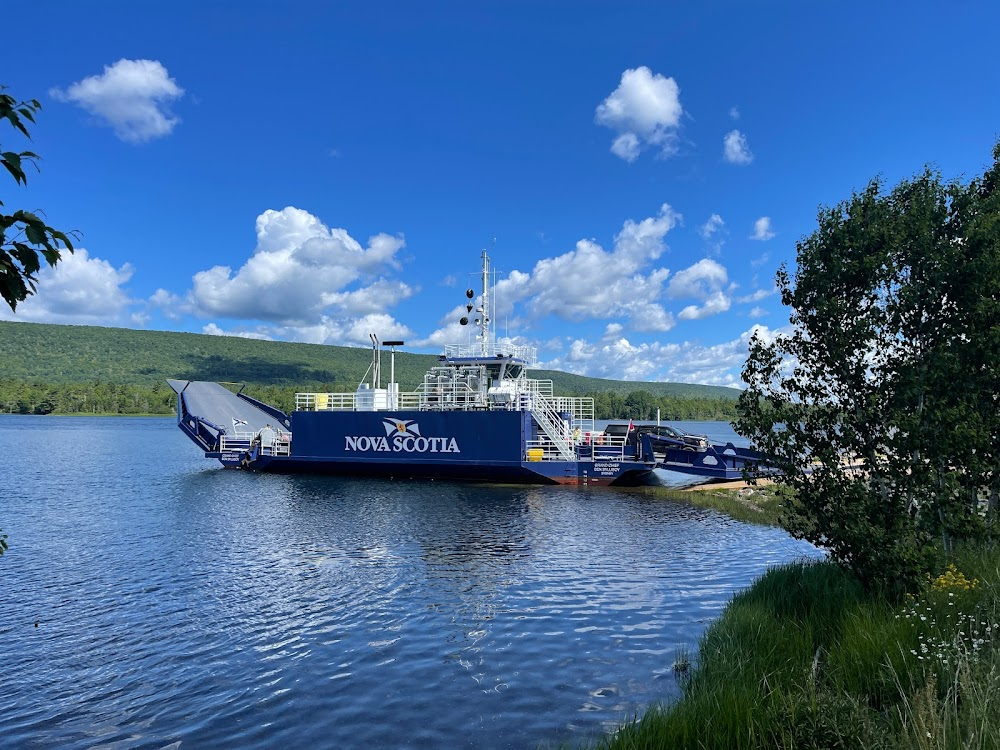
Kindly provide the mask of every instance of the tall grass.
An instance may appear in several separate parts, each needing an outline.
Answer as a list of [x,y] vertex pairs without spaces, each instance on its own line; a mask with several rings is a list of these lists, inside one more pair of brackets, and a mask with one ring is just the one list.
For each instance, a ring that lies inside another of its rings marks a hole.
[[954,567],[928,580],[923,592],[901,603],[866,593],[852,576],[827,561],[774,568],[731,602],[722,617],[706,632],[699,645],[697,663],[677,704],[651,709],[599,743],[599,748],[937,748],[1000,748],[1000,611],[996,587],[1000,580],[1000,552],[994,546],[964,550],[951,561]]
[[716,488],[711,483],[684,490],[659,487],[647,487],[637,488],[637,492],[659,498],[717,510],[733,518],[744,522],[762,525],[780,526],[786,508],[794,501],[794,497],[783,485],[763,485],[753,488],[746,488],[741,490]]

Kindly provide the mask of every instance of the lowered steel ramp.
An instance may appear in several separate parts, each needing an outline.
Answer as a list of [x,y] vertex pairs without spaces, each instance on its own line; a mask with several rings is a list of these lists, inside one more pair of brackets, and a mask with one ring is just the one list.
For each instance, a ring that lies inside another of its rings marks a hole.
[[239,433],[257,433],[268,425],[288,430],[291,423],[287,415],[278,410],[241,393],[236,393],[215,382],[178,380],[168,379],[167,383],[177,395],[177,410],[178,426],[197,444],[207,452],[217,452],[220,447],[220,439],[223,434],[234,438]]

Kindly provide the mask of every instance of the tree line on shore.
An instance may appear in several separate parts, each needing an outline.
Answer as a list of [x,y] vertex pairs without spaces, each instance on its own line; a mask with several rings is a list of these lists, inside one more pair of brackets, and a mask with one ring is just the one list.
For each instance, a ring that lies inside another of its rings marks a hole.
[[106,382],[63,384],[48,384],[35,382],[0,380],[0,411],[4,414],[113,414],[118,415],[141,414],[170,414],[174,412],[174,393],[165,383],[161,386],[152,386]]

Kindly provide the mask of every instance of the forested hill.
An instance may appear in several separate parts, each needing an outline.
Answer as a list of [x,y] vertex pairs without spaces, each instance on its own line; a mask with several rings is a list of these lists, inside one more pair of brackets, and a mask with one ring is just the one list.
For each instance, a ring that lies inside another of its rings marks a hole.
[[[0,322],[0,411],[55,411],[168,412],[172,394],[164,383],[166,378],[247,383],[248,392],[286,404],[294,391],[352,391],[363,378],[371,362],[371,349],[258,340],[188,333],[45,324]],[[627,382],[590,378],[553,371],[538,370],[531,373],[533,377],[552,380],[555,392],[562,395],[607,394],[603,400],[616,411],[622,410],[627,395],[642,391],[656,401],[662,398],[733,403],[739,392],[729,388],[688,384]],[[402,390],[413,390],[421,381],[426,370],[437,363],[437,356],[397,352],[395,362],[396,377]],[[383,356],[383,384],[388,380],[389,357]],[[650,399],[640,399],[645,408]]]
[[[167,378],[237,382],[259,385],[300,387],[305,390],[320,387],[331,390],[353,390],[364,375],[372,360],[371,349],[269,341],[189,333],[62,325],[0,322],[0,360],[3,364],[3,377],[58,385],[102,381],[122,384],[159,385]],[[436,362],[436,356],[397,352],[395,365],[397,379],[404,390],[415,388],[428,367]],[[388,360],[385,356],[384,363],[388,375]]]

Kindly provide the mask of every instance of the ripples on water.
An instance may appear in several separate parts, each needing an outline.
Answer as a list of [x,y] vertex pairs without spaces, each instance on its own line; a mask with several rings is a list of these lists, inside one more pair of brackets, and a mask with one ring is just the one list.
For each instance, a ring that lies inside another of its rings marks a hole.
[[261,475],[224,471],[202,457],[169,420],[0,417],[0,447],[7,466],[0,515],[12,549],[0,561],[3,615],[0,619],[0,735],[8,747],[407,747],[533,748],[546,743],[579,743],[616,725],[649,703],[677,695],[672,669],[675,648],[693,644],[731,595],[768,566],[812,552],[775,529],[747,526],[713,513],[624,491],[595,488],[535,488]]

